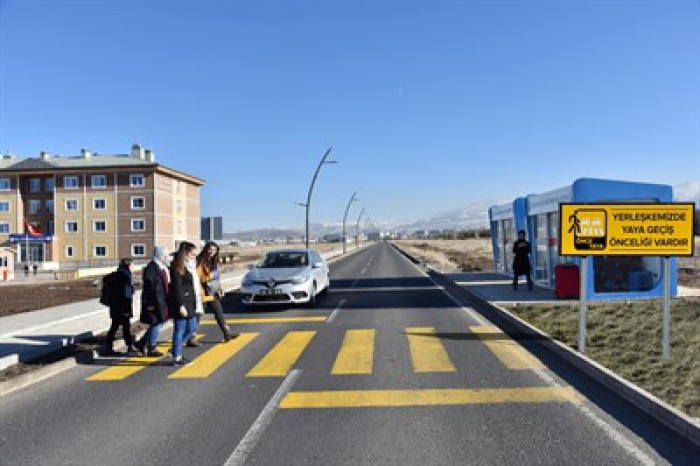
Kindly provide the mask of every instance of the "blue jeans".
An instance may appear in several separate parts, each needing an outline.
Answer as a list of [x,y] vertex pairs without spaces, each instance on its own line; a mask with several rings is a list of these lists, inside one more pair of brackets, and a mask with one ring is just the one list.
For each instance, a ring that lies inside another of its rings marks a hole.
[[195,334],[197,325],[196,317],[190,318],[179,318],[174,320],[174,328],[171,353],[177,360],[182,354],[182,350],[183,342],[187,341]]
[[149,327],[144,335],[143,339],[146,343],[149,349],[155,348],[157,341],[160,329],[161,329],[163,324],[154,324]]

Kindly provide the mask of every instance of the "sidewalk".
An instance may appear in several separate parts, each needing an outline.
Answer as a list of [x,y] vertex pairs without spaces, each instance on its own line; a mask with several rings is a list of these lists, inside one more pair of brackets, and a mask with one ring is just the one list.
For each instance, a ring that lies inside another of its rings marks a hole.
[[[107,308],[99,303],[97,299],[88,300],[0,318],[0,371],[14,364],[28,361],[66,346],[97,335],[108,330],[111,322]],[[222,274],[221,281],[225,290],[236,290],[248,269],[243,268]],[[134,321],[139,318],[141,292],[137,291],[134,297]],[[321,254],[325,259],[330,260],[342,255],[342,250]]]

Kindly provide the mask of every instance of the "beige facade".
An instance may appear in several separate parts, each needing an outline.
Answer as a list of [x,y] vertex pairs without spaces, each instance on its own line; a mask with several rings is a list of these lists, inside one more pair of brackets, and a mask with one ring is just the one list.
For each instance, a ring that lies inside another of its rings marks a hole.
[[[149,258],[155,244],[166,246],[172,250],[182,241],[187,240],[197,244],[199,237],[199,189],[205,181],[168,168],[154,162],[152,153],[135,146],[131,155],[93,155],[84,151],[81,157],[54,157],[43,154],[39,159],[3,157],[0,161],[0,246],[11,246],[20,252],[20,261],[82,265],[98,265],[114,262],[123,257]],[[14,236],[15,244],[10,244],[10,235],[25,235],[25,220],[41,229],[44,237],[30,237],[31,244],[24,244],[22,237]]]

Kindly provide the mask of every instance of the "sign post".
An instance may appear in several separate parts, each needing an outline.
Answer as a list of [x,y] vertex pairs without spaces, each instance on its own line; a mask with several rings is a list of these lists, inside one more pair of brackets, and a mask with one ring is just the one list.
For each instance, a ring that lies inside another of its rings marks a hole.
[[670,312],[671,290],[671,280],[670,276],[671,272],[670,262],[670,257],[667,256],[663,258],[664,264],[663,270],[664,280],[663,314],[663,333],[662,356],[662,360],[664,364],[670,362]]
[[581,260],[580,279],[579,327],[578,346],[578,351],[585,355],[587,335],[587,293],[588,271],[588,256],[583,256]]
[[577,204],[561,203],[559,211],[560,226],[559,253],[563,256],[581,256],[580,280],[580,306],[578,348],[581,353],[585,353],[586,345],[587,293],[589,261],[589,256],[663,256],[663,340],[662,344],[663,362],[667,363],[670,359],[670,311],[671,289],[671,257],[686,256],[694,256],[694,240],[693,233],[695,209],[695,203],[643,203],[639,204],[621,203],[601,203]]

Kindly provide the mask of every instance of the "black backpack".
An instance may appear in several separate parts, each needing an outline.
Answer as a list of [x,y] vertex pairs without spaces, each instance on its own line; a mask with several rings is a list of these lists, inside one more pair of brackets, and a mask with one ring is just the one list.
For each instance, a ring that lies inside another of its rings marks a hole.
[[102,282],[102,286],[100,298],[99,300],[100,304],[107,306],[111,306],[114,301],[116,281],[118,272],[115,271],[103,277]]

